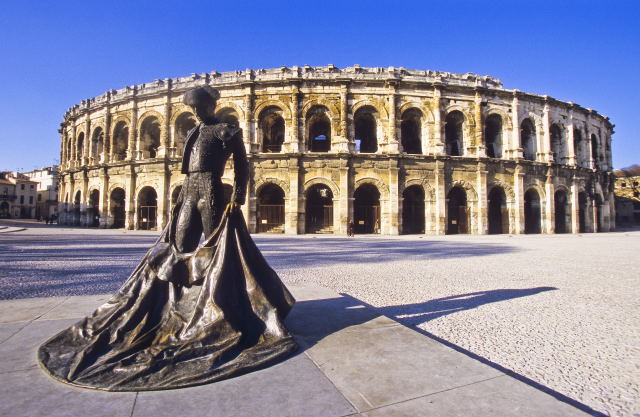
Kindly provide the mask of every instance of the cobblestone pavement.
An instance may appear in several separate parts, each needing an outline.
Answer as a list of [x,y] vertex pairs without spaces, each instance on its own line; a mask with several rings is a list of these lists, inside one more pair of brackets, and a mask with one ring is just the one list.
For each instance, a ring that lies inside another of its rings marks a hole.
[[[362,300],[403,324],[416,327],[604,413],[619,416],[640,415],[640,230],[605,234],[517,236],[442,236],[356,237],[255,235],[255,239],[269,261],[286,283],[315,283]],[[0,299],[107,293],[115,291],[158,234],[149,232],[76,229],[26,224],[27,230],[0,234]],[[18,226],[5,222],[0,225]]]

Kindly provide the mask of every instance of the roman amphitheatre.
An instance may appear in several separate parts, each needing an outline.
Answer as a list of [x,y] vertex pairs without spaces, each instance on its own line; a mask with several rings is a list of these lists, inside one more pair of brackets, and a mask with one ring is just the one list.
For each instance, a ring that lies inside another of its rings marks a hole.
[[[597,111],[550,97],[504,88],[502,82],[494,77],[425,70],[354,66],[343,69],[327,65],[206,73],[155,81],[110,91],[69,108],[61,125],[60,223],[93,227],[160,230],[168,221],[169,210],[177,198],[184,177],[179,168],[186,133],[198,123],[182,99],[185,90],[208,83],[222,93],[215,114],[220,121],[241,126],[251,168],[248,199],[242,210],[252,233],[317,233],[345,234],[351,221],[356,234],[468,234],[574,233],[611,231],[615,226],[611,149],[612,122]],[[231,161],[223,178],[229,195],[233,176]]]

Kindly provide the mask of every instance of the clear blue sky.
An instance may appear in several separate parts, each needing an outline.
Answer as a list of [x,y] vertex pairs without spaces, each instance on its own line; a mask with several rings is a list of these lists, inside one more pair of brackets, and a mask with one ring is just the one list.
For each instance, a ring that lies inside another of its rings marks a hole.
[[27,170],[55,163],[59,155],[58,126],[67,107],[113,88],[201,72],[300,65],[389,66],[491,75],[502,79],[505,86],[574,102],[609,116],[616,126],[613,147],[615,168],[640,162],[640,6],[638,1],[436,1],[387,2],[371,1],[227,1],[56,1],[4,1],[0,14],[0,169]]

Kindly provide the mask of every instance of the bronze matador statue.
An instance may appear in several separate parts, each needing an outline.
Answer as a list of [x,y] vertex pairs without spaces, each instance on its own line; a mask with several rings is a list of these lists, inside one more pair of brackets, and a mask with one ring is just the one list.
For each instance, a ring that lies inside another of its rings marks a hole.
[[221,179],[229,156],[233,154],[234,170],[234,188],[231,200],[232,205],[229,209],[237,209],[237,205],[244,205],[249,172],[249,168],[242,137],[242,130],[235,126],[218,122],[213,115],[220,94],[208,85],[190,90],[185,94],[184,103],[190,106],[201,123],[188,132],[184,148],[181,172],[187,175],[178,201],[179,211],[175,212],[176,223],[172,227],[178,249],[184,252],[192,251],[197,246],[203,229],[206,237],[211,234],[219,222],[224,208],[224,195]]
[[[296,350],[297,345],[282,323],[295,301],[278,276],[269,266],[249,234],[239,206],[244,203],[248,176],[248,164],[240,129],[217,121],[213,116],[219,93],[208,85],[187,91],[184,101],[192,107],[201,124],[188,133],[183,156],[182,171],[186,176],[178,202],[172,211],[170,221],[159,238],[115,295],[91,315],[45,342],[38,350],[38,362],[51,376],[63,382],[82,387],[113,391],[138,391],[177,388],[212,382],[249,372],[279,360]],[[232,154],[234,165],[234,193],[225,211],[221,179],[226,162]],[[205,241],[199,243],[204,231]]]

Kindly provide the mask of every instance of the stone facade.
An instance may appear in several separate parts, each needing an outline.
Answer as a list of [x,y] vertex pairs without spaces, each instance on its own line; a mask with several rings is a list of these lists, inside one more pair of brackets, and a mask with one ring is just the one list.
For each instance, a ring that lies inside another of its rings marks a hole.
[[34,218],[35,216],[37,191],[36,190],[37,183],[31,180],[23,174],[16,172],[0,172],[0,217],[7,218]]
[[[185,90],[208,83],[221,91],[216,114],[220,120],[238,124],[243,130],[251,171],[247,203],[243,208],[251,232],[320,233],[345,234],[351,221],[357,233],[397,234],[402,233],[543,233],[611,230],[616,225],[611,170],[611,137],[614,125],[596,111],[548,97],[504,89],[500,80],[487,76],[389,68],[352,67],[341,69],[328,65],[199,74],[113,90],[68,109],[61,127],[60,222],[104,227],[155,228],[163,226],[183,178],[178,165],[186,132],[196,121],[182,101]],[[232,185],[231,164],[222,181]]]
[[57,196],[58,184],[58,166],[52,166],[23,173],[29,178],[37,184],[36,188],[37,194],[36,200],[35,217],[36,219],[51,217],[57,214],[57,204],[58,200]]
[[640,225],[640,176],[624,176],[616,178],[615,183],[616,215],[616,225],[624,227],[628,227]]

